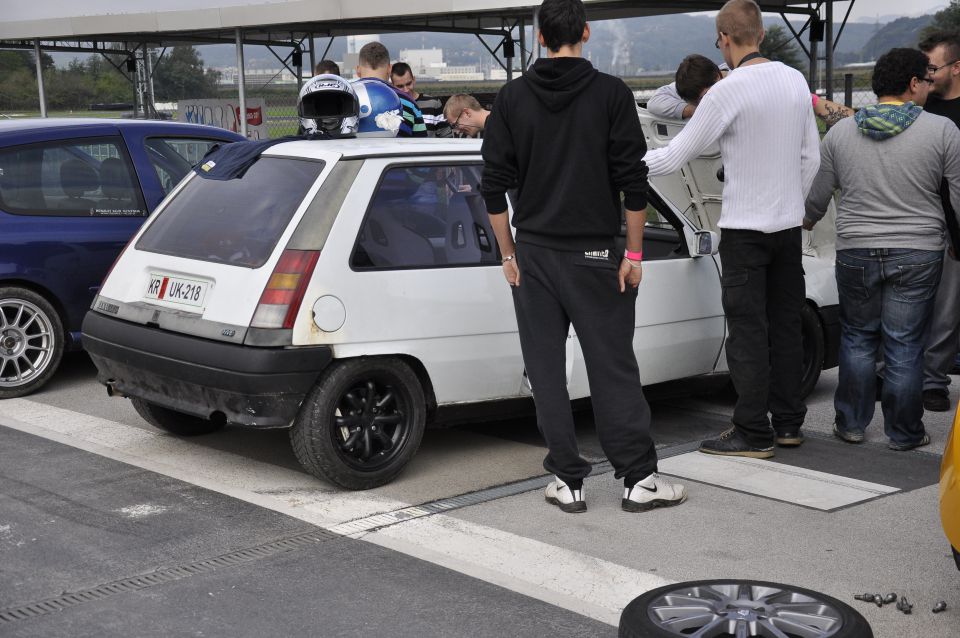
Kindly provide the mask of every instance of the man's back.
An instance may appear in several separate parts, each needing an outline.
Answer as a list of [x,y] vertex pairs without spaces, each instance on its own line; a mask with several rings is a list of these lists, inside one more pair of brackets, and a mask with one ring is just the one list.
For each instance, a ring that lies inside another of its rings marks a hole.
[[620,190],[628,196],[644,196],[647,186],[645,168],[642,161],[645,143],[631,92],[621,80],[597,71],[585,60],[577,58],[554,58],[537,62],[528,74],[502,88],[485,129],[484,154],[485,160],[484,191],[502,191],[520,185],[514,224],[520,231],[555,236],[580,237],[615,236],[619,229]]
[[871,138],[860,131],[862,118],[848,118],[834,126],[824,140],[822,154],[825,169],[832,170],[833,181],[819,177],[811,193],[811,199],[821,199],[825,192],[837,185],[842,189],[837,214],[838,248],[877,247],[905,247],[930,250],[943,249],[944,214],[939,194],[941,177],[946,176],[951,183],[960,183],[960,131],[946,118],[922,111],[914,122],[901,132],[881,140]]
[[[705,110],[717,113],[725,128],[719,140],[725,175],[721,228],[757,228],[770,232],[799,225],[803,216],[803,201],[818,166],[804,159],[816,153],[817,132],[807,87],[800,73],[778,62],[769,62],[739,68],[713,87],[704,97],[696,115]],[[769,219],[772,211],[777,211],[784,222],[767,228],[755,225],[758,220]]]

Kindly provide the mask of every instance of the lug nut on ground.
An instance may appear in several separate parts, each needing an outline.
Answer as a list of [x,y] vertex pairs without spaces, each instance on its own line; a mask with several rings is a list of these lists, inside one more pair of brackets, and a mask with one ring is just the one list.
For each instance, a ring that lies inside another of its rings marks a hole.
[[933,607],[932,612],[935,613],[939,613],[944,611],[947,609],[947,605],[945,601],[940,601]]

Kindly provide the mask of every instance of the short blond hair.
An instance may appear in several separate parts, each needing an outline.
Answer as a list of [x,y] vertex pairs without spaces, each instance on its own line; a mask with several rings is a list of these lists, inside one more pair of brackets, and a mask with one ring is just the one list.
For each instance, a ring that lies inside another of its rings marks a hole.
[[762,39],[764,30],[761,11],[755,0],[728,0],[721,9],[716,17],[716,25],[718,32],[725,34],[731,38],[734,43],[739,46],[746,46],[759,44]]
[[468,94],[454,94],[447,99],[444,108],[444,116],[449,121],[451,114],[459,115],[465,108],[480,112],[483,108],[477,99]]

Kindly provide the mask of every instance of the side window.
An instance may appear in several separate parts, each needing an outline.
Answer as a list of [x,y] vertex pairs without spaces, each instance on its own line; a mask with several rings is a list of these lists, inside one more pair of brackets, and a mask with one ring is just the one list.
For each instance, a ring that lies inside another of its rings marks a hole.
[[421,268],[499,264],[493,234],[479,190],[482,164],[447,165],[445,164],[393,166],[385,171],[374,195],[359,233],[350,264],[354,269]]
[[219,140],[194,138],[160,138],[156,137],[147,139],[145,143],[147,155],[156,173],[164,193],[169,193],[191,169],[195,165],[215,146],[225,143]]
[[113,137],[70,141],[58,141],[4,149],[0,151],[0,207],[13,214],[44,216],[144,216],[147,212],[132,165],[121,142]]

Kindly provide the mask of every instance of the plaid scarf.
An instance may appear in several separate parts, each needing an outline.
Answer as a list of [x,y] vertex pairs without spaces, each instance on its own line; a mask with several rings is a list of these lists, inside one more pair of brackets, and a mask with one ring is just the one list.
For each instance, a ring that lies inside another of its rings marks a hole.
[[889,104],[879,104],[865,107],[858,111],[854,116],[859,132],[879,142],[893,137],[905,131],[917,118],[923,109],[912,102],[907,102],[901,105]]

